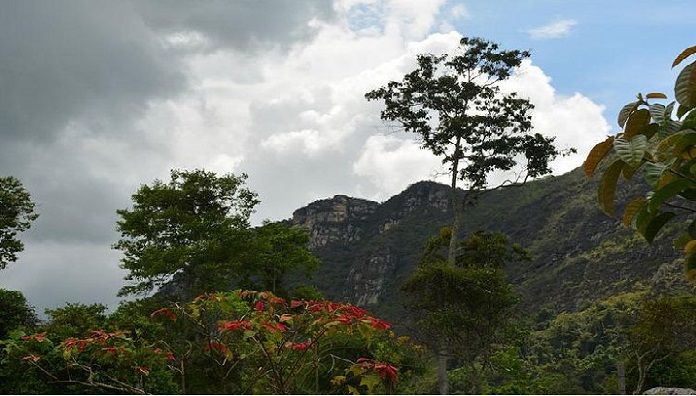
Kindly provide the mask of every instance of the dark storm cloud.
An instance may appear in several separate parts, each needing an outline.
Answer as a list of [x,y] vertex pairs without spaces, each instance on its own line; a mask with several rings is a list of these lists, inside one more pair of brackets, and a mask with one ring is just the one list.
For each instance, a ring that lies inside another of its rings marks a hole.
[[126,3],[99,1],[31,1],[18,0],[0,2],[0,139],[48,139],[72,120],[85,118],[94,120],[109,119],[119,123],[126,123],[139,116],[150,99],[174,94],[185,86],[186,79],[179,69],[179,64],[165,53],[154,36],[148,31],[139,18]]
[[278,45],[285,48],[294,42],[305,40],[311,37],[314,31],[309,22],[314,19],[329,20],[334,18],[333,2],[325,0],[238,0],[234,1],[220,0],[195,1],[179,0],[165,2],[133,0],[133,6],[140,11],[148,25],[167,34],[196,31],[203,34],[211,40],[214,48],[223,47],[252,52],[264,47]]

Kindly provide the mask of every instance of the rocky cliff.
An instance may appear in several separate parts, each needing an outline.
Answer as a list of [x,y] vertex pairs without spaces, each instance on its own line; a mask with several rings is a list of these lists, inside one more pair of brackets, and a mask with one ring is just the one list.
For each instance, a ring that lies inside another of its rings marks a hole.
[[[596,181],[586,179],[579,169],[564,175],[535,181],[523,186],[487,192],[467,213],[462,237],[479,229],[505,232],[514,241],[529,249],[534,258],[531,262],[511,263],[506,270],[522,296],[521,309],[535,311],[543,307],[557,311],[582,309],[594,300],[644,284],[652,284],[667,291],[688,288],[680,269],[679,254],[672,247],[669,232],[650,246],[621,225],[618,220],[610,218],[599,211],[596,202]],[[340,195],[314,202],[294,212],[291,222],[310,231],[312,249],[324,263],[313,280],[328,298],[343,300],[367,307],[385,317],[395,319],[403,314],[399,286],[414,269],[426,239],[451,223],[450,194],[447,186],[431,182],[418,182],[384,203],[379,203]],[[644,193],[646,186],[630,185],[620,189],[620,198]]]

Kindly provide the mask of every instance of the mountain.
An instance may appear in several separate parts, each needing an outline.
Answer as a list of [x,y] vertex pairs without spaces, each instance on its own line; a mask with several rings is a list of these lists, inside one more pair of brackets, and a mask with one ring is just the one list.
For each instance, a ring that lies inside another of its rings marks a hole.
[[[621,225],[619,220],[609,217],[600,211],[596,202],[597,180],[586,178],[580,168],[561,176],[544,178],[519,186],[487,191],[465,214],[463,237],[478,230],[502,232],[531,252],[533,259],[528,262],[511,263],[505,268],[510,280],[516,286],[522,298],[520,308],[530,314],[545,309],[555,312],[582,310],[597,300],[646,284],[665,295],[693,289],[685,280],[678,251],[673,248],[671,242],[677,231],[676,226],[668,227],[651,245]],[[392,321],[397,321],[406,314],[401,305],[400,285],[413,271],[427,238],[452,222],[449,186],[426,181],[413,184],[401,193],[382,203],[340,195],[317,201],[295,211],[290,221],[293,225],[307,229],[310,235],[311,248],[324,264],[312,280],[327,298],[351,302],[363,306]],[[621,201],[647,192],[647,185],[629,184],[620,187],[617,196]]]

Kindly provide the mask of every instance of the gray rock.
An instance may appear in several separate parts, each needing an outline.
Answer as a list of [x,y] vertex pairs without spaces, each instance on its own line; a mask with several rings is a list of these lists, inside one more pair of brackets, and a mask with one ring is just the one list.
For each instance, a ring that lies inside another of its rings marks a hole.
[[689,388],[674,388],[660,387],[656,387],[645,391],[643,394],[648,395],[679,395],[696,394],[696,390]]

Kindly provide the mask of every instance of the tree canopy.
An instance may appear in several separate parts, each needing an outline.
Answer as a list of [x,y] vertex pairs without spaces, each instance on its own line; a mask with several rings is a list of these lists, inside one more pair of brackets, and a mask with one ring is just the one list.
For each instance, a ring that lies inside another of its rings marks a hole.
[[189,298],[204,292],[228,290],[236,285],[253,288],[268,288],[282,294],[281,285],[283,276],[297,270],[309,276],[319,265],[318,259],[308,251],[308,240],[304,231],[280,224],[267,223],[257,228],[250,228],[249,218],[258,202],[256,194],[245,187],[246,175],[237,176],[230,174],[219,176],[203,170],[187,171],[172,170],[169,184],[156,180],[151,186],[143,185],[133,196],[134,208],[116,211],[122,218],[117,224],[122,237],[113,247],[124,252],[122,267],[130,271],[126,279],[136,281],[133,285],[126,286],[120,291],[123,295],[147,292],[167,286],[167,293]]
[[35,205],[31,198],[30,194],[26,191],[21,182],[15,177],[10,176],[8,177],[0,177],[0,269],[4,269],[8,263],[13,262],[17,260],[17,254],[23,250],[24,246],[21,240],[17,238],[18,233],[25,231],[30,228],[31,224],[38,216],[34,211]]

